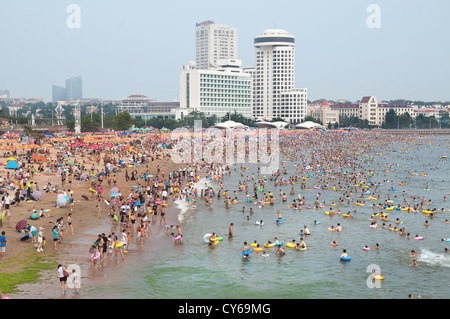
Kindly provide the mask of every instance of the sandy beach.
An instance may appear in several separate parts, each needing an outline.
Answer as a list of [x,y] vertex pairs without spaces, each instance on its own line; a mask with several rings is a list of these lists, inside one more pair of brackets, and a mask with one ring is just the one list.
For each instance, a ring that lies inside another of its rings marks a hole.
[[[107,206],[104,202],[101,206],[101,217],[98,216],[96,207],[97,201],[89,190],[91,181],[73,179],[71,183],[66,182],[61,188],[61,178],[55,173],[50,174],[36,171],[30,181],[34,182],[33,189],[38,189],[42,192],[42,196],[38,201],[22,202],[17,206],[10,205],[11,216],[8,222],[5,217],[1,231],[5,231],[7,240],[6,253],[2,262],[3,272],[15,273],[20,271],[25,263],[19,262],[33,256],[44,257],[50,264],[54,264],[54,269],[42,271],[38,281],[28,284],[23,284],[17,287],[18,293],[3,293],[8,296],[15,299],[56,298],[72,298],[72,295],[62,295],[59,282],[54,282],[57,264],[65,265],[76,264],[80,266],[83,287],[88,287],[91,282],[99,285],[103,279],[112,277],[110,274],[123,264],[138,262],[140,254],[145,253],[148,245],[157,246],[158,242],[171,240],[170,234],[166,234],[165,224],[160,224],[160,215],[158,214],[156,222],[150,224],[151,232],[144,242],[144,247],[140,247],[140,242],[134,243],[136,236],[136,228],[126,228],[130,233],[130,248],[125,255],[125,260],[121,259],[120,254],[117,258],[113,256],[111,261],[105,260],[102,268],[95,268],[90,262],[89,248],[101,233],[109,234],[113,232],[120,234],[122,225],[113,225],[112,218],[108,216]],[[160,168],[160,176],[165,176],[181,167],[167,158],[155,158],[155,160],[127,169],[129,174],[131,170],[137,171],[137,177],[146,172],[158,177],[157,168]],[[31,240],[20,241],[22,234],[15,229],[17,222],[24,220],[38,229],[42,226],[46,242],[42,252],[37,252]],[[74,236],[70,230],[66,233],[67,227],[67,218],[70,211],[69,203],[61,208],[55,207],[57,197],[56,193],[42,191],[43,186],[48,183],[59,186],[59,191],[73,191],[75,204],[72,213]],[[124,196],[136,190],[137,180],[125,180],[125,168],[117,174],[117,187]],[[57,243],[57,251],[53,246],[52,228],[59,217],[63,217],[66,227],[63,231],[62,238],[62,243]],[[166,225],[177,225],[178,219],[178,211],[168,199],[166,213]],[[86,165],[95,169],[102,169],[103,157],[98,163],[85,154],[77,159],[87,161]],[[33,209],[40,210],[51,210],[46,217],[35,220],[29,220]],[[55,158],[60,150],[53,148],[47,148],[51,153],[47,156],[49,160]],[[0,168],[0,175],[5,181],[8,171],[3,164]],[[113,185],[109,186],[104,181],[103,186],[103,195],[109,194]],[[2,161],[12,154],[4,151]],[[9,195],[14,196],[14,190],[10,190]],[[14,184],[18,186],[17,181],[9,180]],[[82,294],[76,298],[84,298]],[[33,163],[35,170],[38,165]]]

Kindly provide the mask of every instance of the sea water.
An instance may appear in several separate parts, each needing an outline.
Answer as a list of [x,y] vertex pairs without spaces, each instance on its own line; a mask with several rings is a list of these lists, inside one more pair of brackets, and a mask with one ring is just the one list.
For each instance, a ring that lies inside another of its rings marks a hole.
[[[349,205],[338,205],[342,213],[351,212],[355,218],[344,218],[340,215],[330,216],[324,214],[330,208],[294,210],[286,208],[299,193],[298,184],[295,195],[289,195],[291,185],[275,187],[272,181],[267,182],[264,192],[273,193],[276,200],[274,206],[248,204],[245,192],[238,192],[238,203],[226,209],[222,198],[214,201],[213,208],[206,207],[203,201],[198,199],[196,208],[182,200],[175,202],[180,209],[179,222],[183,230],[183,243],[177,246],[170,236],[155,248],[147,240],[145,252],[132,262],[124,262],[120,269],[106,270],[105,279],[92,285],[86,284],[84,293],[95,297],[114,298],[214,299],[221,298],[303,299],[352,298],[365,299],[406,298],[410,294],[424,298],[450,298],[450,255],[443,251],[450,243],[440,241],[450,236],[449,212],[438,212],[431,220],[429,215],[394,210],[388,211],[370,207],[374,203],[383,203],[388,193],[395,206],[399,202],[403,207],[406,200],[412,202],[411,195],[431,199],[433,203],[429,208],[450,208],[443,198],[449,191],[449,161],[441,156],[448,155],[449,143],[447,137],[434,137],[432,144],[427,138],[419,145],[392,144],[388,150],[378,150],[382,155],[371,154],[372,160],[366,163],[368,169],[376,168],[371,181],[388,181],[379,186],[381,197],[379,202],[353,195],[353,200],[365,200],[365,206]],[[286,254],[280,257],[274,254],[275,249],[265,248],[269,256],[263,257],[253,252],[245,259],[241,253],[245,241],[249,244],[256,240],[260,245],[277,237],[281,242],[299,241],[300,231],[306,224],[312,235],[303,236],[308,248],[305,252],[283,247]],[[311,191],[300,191],[310,206],[321,192],[320,202],[337,203],[343,191],[317,190],[311,187]],[[401,219],[400,228],[404,227],[413,237],[417,234],[425,240],[409,240],[395,232],[380,228],[382,223],[394,225],[395,218]],[[245,180],[240,174],[240,166],[232,167],[232,176],[226,176],[224,182],[231,197],[239,182]],[[378,221],[379,228],[369,228],[371,214],[382,211],[388,212],[389,222]],[[386,278],[376,286],[367,284],[374,264]],[[217,245],[209,246],[203,240],[204,234],[213,232],[224,239]],[[197,184],[198,188],[210,186],[219,191],[219,184],[207,179],[203,179]],[[351,262],[342,262],[338,259],[345,248],[352,258]],[[274,224],[277,209],[281,210],[284,223],[280,225]],[[248,165],[244,176],[256,175],[256,165]],[[329,232],[327,228],[338,223],[343,227],[343,232]],[[412,267],[411,249],[421,256],[415,258],[420,266]],[[288,173],[295,172],[294,162],[284,162]],[[234,238],[228,238],[228,226],[234,224]],[[284,204],[279,195],[281,189],[289,198]],[[247,221],[250,206],[255,213]],[[339,242],[339,247],[330,247],[332,241]],[[264,220],[264,226],[255,225],[258,220]],[[372,251],[362,251],[365,245],[371,247]],[[378,251],[373,249],[376,243],[381,247]],[[418,172],[414,177],[410,172]],[[424,226],[426,219],[430,225]],[[309,180],[309,186],[315,181]]]

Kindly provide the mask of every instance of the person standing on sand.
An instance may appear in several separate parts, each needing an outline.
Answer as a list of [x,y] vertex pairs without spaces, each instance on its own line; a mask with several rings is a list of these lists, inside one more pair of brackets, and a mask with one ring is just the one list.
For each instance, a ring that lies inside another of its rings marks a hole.
[[77,273],[75,269],[73,269],[72,272],[72,278],[74,286],[74,294],[79,295],[80,282],[80,278],[78,273]]
[[43,247],[44,236],[43,232],[43,228],[41,227],[39,227],[38,236],[38,240],[37,238],[38,243],[37,252],[41,252],[43,251],[42,247]]
[[67,280],[68,274],[65,268],[60,264],[58,264],[57,269],[55,276],[55,282],[56,282],[58,278],[61,284],[61,290],[63,294],[66,294],[67,286]]
[[69,232],[70,229],[73,236],[74,235],[72,222],[72,218],[71,217],[72,213],[69,213],[68,216],[68,227],[66,231],[65,232],[65,233]]
[[3,260],[5,252],[6,252],[6,246],[7,240],[5,235],[5,231],[2,231],[2,235],[0,237],[0,260]]
[[58,241],[59,241],[59,234],[58,227],[55,225],[52,230],[53,236],[54,245],[54,249],[57,250],[56,246]]

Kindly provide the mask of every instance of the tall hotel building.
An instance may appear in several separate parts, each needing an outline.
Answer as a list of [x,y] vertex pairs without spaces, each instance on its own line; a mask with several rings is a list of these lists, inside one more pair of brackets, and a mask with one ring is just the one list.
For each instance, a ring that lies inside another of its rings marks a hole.
[[215,24],[213,21],[209,20],[196,24],[196,69],[207,69],[218,66],[216,61],[226,59],[238,59],[238,31],[236,27],[232,27],[225,25]]
[[219,119],[230,113],[237,112],[248,118],[252,118],[252,76],[241,68],[242,61],[238,59],[237,28],[215,24],[211,21],[205,21],[196,24],[196,62],[191,62],[183,67],[180,73],[180,107],[176,112],[176,118],[180,119],[194,110],[202,112],[207,116],[216,115]]
[[294,88],[295,70],[295,37],[284,30],[274,29],[269,29],[254,38],[255,54],[256,61],[255,68],[249,68],[248,71],[253,77],[253,117],[260,119],[266,119],[281,118],[287,122],[293,124],[302,122],[306,116],[307,102],[307,88],[302,88],[298,89]]

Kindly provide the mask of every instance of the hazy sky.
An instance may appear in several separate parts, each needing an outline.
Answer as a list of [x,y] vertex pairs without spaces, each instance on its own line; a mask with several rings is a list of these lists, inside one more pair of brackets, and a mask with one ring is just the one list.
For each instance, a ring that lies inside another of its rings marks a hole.
[[[142,0],[0,0],[0,89],[9,89],[12,97],[41,97],[50,102],[52,84],[65,86],[65,79],[79,75],[83,76],[83,96],[93,98],[120,99],[137,92],[159,101],[179,99],[179,73],[183,65],[195,59],[195,23],[207,20],[238,27],[239,41],[239,58],[243,60],[243,66],[254,66],[253,38],[265,29],[281,28],[296,36],[296,88],[308,88],[308,98],[312,100],[321,98],[332,99],[345,98],[354,101],[365,95],[374,95],[378,100],[403,99],[450,101],[450,26],[447,15],[450,11],[450,0],[308,0],[238,0],[166,0],[162,1]],[[80,28],[69,28],[66,22],[70,14],[66,11],[69,4],[77,4],[81,9]],[[366,10],[371,3],[380,7],[380,28],[369,28],[366,21],[372,13]]]

